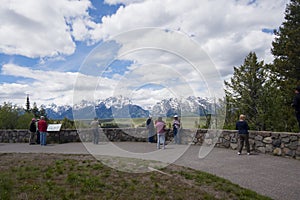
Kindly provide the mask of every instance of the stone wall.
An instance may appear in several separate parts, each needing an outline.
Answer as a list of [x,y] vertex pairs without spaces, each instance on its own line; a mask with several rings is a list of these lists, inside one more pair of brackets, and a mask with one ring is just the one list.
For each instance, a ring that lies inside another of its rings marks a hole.
[[[279,156],[286,156],[300,159],[300,133],[268,132],[250,131],[250,147],[252,152],[258,152],[276,155]],[[215,143],[217,147],[228,148],[236,150],[238,147],[238,135],[236,131],[232,130],[202,130],[183,129],[181,132],[181,144],[206,145],[210,145]],[[105,129],[100,129],[100,141],[111,141],[120,142],[124,141],[139,142],[147,142],[147,130],[144,128],[124,128],[120,129],[114,128],[111,129],[107,128]],[[48,132],[47,143],[53,143],[82,142],[92,142],[92,133],[90,129],[82,129],[78,130],[62,130],[59,132]],[[29,134],[27,130],[0,130],[0,143],[19,143],[28,142]],[[169,131],[166,138],[168,142],[172,142],[172,132]]]

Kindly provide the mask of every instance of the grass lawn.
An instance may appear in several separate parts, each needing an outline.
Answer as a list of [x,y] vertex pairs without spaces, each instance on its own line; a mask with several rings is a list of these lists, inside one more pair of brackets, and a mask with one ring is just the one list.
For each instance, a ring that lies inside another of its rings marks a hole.
[[170,165],[166,168],[162,169],[162,173],[156,171],[145,173],[129,173],[123,172],[107,167],[90,155],[33,154],[5,153],[0,154],[1,163],[0,166],[0,200],[31,199],[53,199],[57,200],[62,199],[80,199],[84,200],[89,199],[154,199],[176,199],[180,200],[193,199],[226,199],[230,200],[235,199],[271,199],[266,197],[232,183],[227,180],[206,173],[183,167],[174,165]]

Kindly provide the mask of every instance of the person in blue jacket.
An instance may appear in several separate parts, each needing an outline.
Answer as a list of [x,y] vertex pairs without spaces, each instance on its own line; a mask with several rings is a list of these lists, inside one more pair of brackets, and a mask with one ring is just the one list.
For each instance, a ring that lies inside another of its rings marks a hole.
[[245,142],[246,149],[247,151],[247,155],[250,155],[250,151],[249,136],[249,131],[248,133],[249,128],[248,123],[245,121],[246,117],[245,115],[241,114],[239,118],[239,121],[236,122],[236,129],[238,130],[239,140],[239,148],[238,155],[241,155],[241,153]]

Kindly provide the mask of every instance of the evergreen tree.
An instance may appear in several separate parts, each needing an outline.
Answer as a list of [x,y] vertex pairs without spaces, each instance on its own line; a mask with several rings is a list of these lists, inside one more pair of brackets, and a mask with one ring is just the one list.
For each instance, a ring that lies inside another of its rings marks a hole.
[[247,118],[250,123],[251,128],[258,130],[265,130],[265,122],[261,120],[264,119],[262,115],[265,111],[265,107],[261,98],[259,98],[263,96],[263,87],[265,84],[266,79],[265,78],[266,75],[263,62],[258,62],[256,54],[254,52],[250,52],[248,56],[244,59],[244,64],[238,68],[234,66],[234,73],[232,77],[229,82],[225,81],[226,91],[225,89],[227,104],[227,110],[230,115],[235,115],[237,120],[238,115],[243,114],[247,115]]
[[30,113],[28,112],[30,112],[30,107],[29,94],[27,94],[26,105],[26,112]]
[[286,81],[288,79],[294,79],[291,81],[300,81],[300,0],[291,0],[290,4],[288,4],[285,13],[285,20],[282,24],[278,31],[275,31],[275,35],[277,36],[272,44],[273,46],[272,53],[275,57],[274,64],[274,72],[278,73],[279,77],[282,81]]
[[16,107],[9,103],[4,102],[3,106],[0,106],[0,129],[15,129],[16,127],[18,117],[18,113]]
[[40,117],[39,110],[35,101],[33,104],[32,112],[35,117],[38,118]]
[[294,93],[294,88],[298,85],[300,85],[300,0],[291,0],[287,6],[285,12],[285,20],[279,28],[279,29],[275,31],[276,38],[272,44],[272,48],[271,51],[275,58],[273,65],[269,65],[270,73],[273,77],[274,84],[272,87],[273,92],[272,99],[278,100],[277,107],[273,107],[274,111],[277,113],[277,117],[280,121],[279,131],[291,131],[295,130],[296,122],[291,105],[293,99]]
[[34,117],[32,113],[25,112],[25,113],[19,116],[17,121],[16,128],[17,129],[29,129],[29,126],[33,117]]
[[48,119],[46,112],[46,111],[42,105],[40,108],[39,114],[41,115],[39,116],[44,116],[45,118],[45,120],[49,120]]

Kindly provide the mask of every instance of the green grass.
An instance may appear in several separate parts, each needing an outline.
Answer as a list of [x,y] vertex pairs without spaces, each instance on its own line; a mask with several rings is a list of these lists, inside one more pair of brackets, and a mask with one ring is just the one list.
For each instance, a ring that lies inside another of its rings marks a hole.
[[57,200],[80,199],[179,199],[177,200],[195,199],[271,199],[260,195],[250,190],[245,189],[224,179],[202,172],[174,165],[170,165],[162,170],[166,175],[158,172],[138,173],[131,173],[123,172],[110,168],[98,161],[89,155],[68,155],[46,154],[0,154],[1,163],[0,168],[0,199],[6,200],[13,199],[53,199]]

